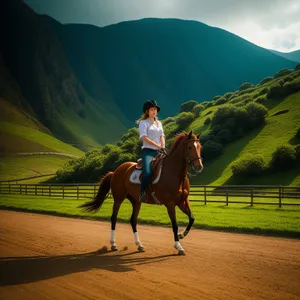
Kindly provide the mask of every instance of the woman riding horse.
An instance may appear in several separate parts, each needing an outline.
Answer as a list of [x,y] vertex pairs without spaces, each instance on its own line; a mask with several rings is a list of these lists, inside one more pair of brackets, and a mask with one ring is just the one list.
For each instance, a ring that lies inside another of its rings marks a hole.
[[[152,182],[152,188],[155,194],[155,200],[153,196],[146,202],[149,204],[157,204],[157,200],[167,208],[168,213],[172,226],[174,235],[175,247],[180,255],[185,254],[185,251],[179,241],[187,235],[194,222],[194,218],[191,211],[188,197],[190,189],[188,174],[193,175],[197,175],[202,171],[203,167],[201,155],[201,145],[199,140],[200,134],[196,135],[191,132],[189,133],[182,133],[177,135],[168,155],[159,155],[162,162],[162,167],[160,177],[156,183]],[[121,205],[126,197],[131,202],[133,210],[130,221],[134,235],[135,241],[139,251],[144,251],[144,248],[139,238],[137,230],[137,221],[141,206],[140,193],[140,184],[134,182],[130,179],[133,172],[138,172],[136,168],[137,162],[125,162],[116,168],[114,172],[110,172],[103,177],[100,182],[98,192],[93,200],[80,206],[86,210],[91,212],[95,212],[100,208],[107,196],[110,190],[113,197],[113,211],[111,217],[111,230],[110,241],[112,250],[117,250],[116,241],[115,242],[117,216]],[[184,232],[178,234],[178,227],[176,217],[176,206],[189,217],[189,222]]]

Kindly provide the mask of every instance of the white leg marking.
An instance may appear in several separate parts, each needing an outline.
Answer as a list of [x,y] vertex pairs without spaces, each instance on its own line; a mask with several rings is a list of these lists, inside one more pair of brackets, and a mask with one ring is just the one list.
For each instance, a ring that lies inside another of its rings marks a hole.
[[139,247],[142,247],[143,249],[143,246],[139,239],[138,232],[135,232],[134,235],[135,240],[135,244]]
[[116,230],[111,230],[111,234],[110,241],[111,246],[116,246],[115,240]]
[[174,246],[176,250],[177,249],[179,251],[184,252],[184,250],[179,241],[176,241]]

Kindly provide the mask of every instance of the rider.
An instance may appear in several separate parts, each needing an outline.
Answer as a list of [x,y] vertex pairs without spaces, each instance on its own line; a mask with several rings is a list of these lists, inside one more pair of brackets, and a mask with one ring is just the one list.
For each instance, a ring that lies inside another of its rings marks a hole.
[[144,174],[142,180],[140,194],[140,202],[147,202],[147,194],[146,190],[151,180],[151,162],[153,158],[157,156],[159,150],[165,148],[165,139],[163,127],[161,123],[157,118],[157,115],[160,109],[155,100],[151,100],[145,102],[143,106],[143,114],[137,122],[139,125],[139,135],[143,142],[142,149],[142,165]]

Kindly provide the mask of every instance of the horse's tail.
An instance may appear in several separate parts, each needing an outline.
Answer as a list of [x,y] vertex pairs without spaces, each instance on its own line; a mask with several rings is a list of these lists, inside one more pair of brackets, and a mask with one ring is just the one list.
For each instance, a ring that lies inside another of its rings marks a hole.
[[114,172],[109,172],[102,178],[99,184],[100,184],[97,195],[95,196],[93,200],[85,203],[79,206],[79,208],[83,208],[84,210],[85,211],[90,212],[94,212],[98,211],[101,207],[104,201],[107,197],[108,193],[110,189],[110,184],[113,173]]

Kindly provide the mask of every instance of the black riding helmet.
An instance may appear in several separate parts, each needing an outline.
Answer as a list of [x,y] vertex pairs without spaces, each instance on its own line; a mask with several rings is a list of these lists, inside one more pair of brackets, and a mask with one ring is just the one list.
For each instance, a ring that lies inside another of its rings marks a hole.
[[157,108],[157,112],[161,111],[160,110],[160,107],[158,106],[156,101],[154,100],[150,100],[152,101],[148,100],[150,101],[145,102],[143,106],[143,113],[145,113],[147,109],[152,108],[150,107],[155,107]]

